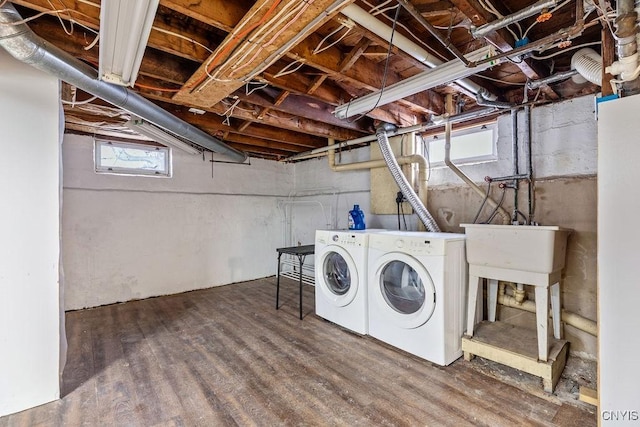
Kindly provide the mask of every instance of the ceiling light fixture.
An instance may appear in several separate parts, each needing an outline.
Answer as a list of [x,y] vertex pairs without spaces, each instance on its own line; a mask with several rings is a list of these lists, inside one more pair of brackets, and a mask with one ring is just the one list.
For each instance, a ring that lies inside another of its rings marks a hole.
[[194,155],[202,153],[201,151],[161,129],[147,122],[140,118],[134,117],[125,123],[126,126],[134,131],[151,139],[163,145],[173,147]]
[[125,86],[134,86],[158,6],[160,0],[102,0],[100,14],[99,68],[99,78],[107,82]]
[[[474,67],[467,67],[459,58],[448,62],[404,80],[388,86],[382,91],[378,91],[353,100],[336,108],[333,114],[338,118],[344,119],[361,114],[365,114],[374,108],[379,107],[420,92],[460,79],[465,78],[494,66],[497,62],[486,62]],[[492,49],[489,45],[464,56],[472,62],[492,56]]]

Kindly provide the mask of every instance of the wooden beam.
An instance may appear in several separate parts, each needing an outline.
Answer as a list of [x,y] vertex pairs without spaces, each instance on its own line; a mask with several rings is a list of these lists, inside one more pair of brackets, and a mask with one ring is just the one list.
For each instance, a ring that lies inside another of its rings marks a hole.
[[613,89],[610,83],[614,76],[605,72],[606,67],[610,66],[615,61],[615,44],[614,37],[606,26],[601,29],[601,35],[602,45],[601,49],[602,53],[602,77],[601,92],[603,97],[608,96],[613,94]]
[[[288,90],[297,95],[306,96],[306,92],[311,83],[311,79],[307,76],[297,73],[286,76],[286,78],[274,76],[281,68],[275,66],[265,72],[262,77],[264,81],[277,88]],[[415,121],[416,113],[402,106],[394,105],[393,112],[388,112],[382,109],[378,109],[370,114],[369,117],[379,120],[400,125],[406,125]],[[349,97],[348,92],[326,82],[313,93],[314,98],[319,99],[330,105],[336,106],[348,101]]]
[[[175,28],[168,26],[161,16],[156,16],[152,30],[149,37],[148,45],[159,50],[194,61],[202,62],[209,57],[209,51],[198,44],[210,45],[210,36],[201,31],[199,33],[193,32],[185,32],[177,33]],[[97,0],[67,0],[64,5],[73,12],[59,14],[60,18],[68,21],[70,17],[79,23],[95,30],[99,30],[100,4]],[[13,3],[42,12],[51,12],[52,8],[51,3],[47,0],[17,0]],[[189,40],[196,40],[196,44]]]
[[[272,9],[271,0],[258,0],[216,50],[189,80],[182,90],[175,95],[176,100],[203,107],[209,107],[215,104],[243,85],[244,81],[261,73],[270,63],[279,50],[290,43],[296,43],[298,38],[306,36],[332,18],[333,14],[328,16],[325,10],[333,4],[333,0],[318,0],[304,4],[301,9],[295,9],[298,5],[298,0],[284,0]],[[262,29],[266,27],[269,32],[266,38],[257,37],[255,41],[249,39],[256,28]],[[272,18],[283,12],[289,19],[272,22]],[[233,56],[237,53],[245,51],[244,55],[239,57]],[[345,5],[355,0],[344,0]],[[295,13],[287,15],[291,9]]]
[[[286,143],[307,148],[315,148],[326,145],[326,138],[305,134],[255,123],[246,129],[243,133],[248,136],[278,142]],[[154,100],[154,102],[166,110],[189,123],[213,134],[228,132],[233,133],[238,133],[236,128],[232,126],[228,126],[223,123],[224,118],[217,114],[209,112],[202,115],[196,115],[189,113],[186,107],[178,105],[170,104],[165,101]]]
[[274,108],[275,107],[279,107],[288,97],[291,93],[291,92],[284,90],[286,91],[281,91],[281,92],[275,99],[273,103]]
[[317,76],[313,79],[313,80],[306,92],[307,94],[311,95],[324,83],[328,76],[327,74],[322,74]]
[[220,0],[192,1],[194,0],[161,0],[160,4],[168,8],[202,22],[220,29],[226,32],[231,32],[250,9],[253,2],[246,0],[236,0],[232,1]]
[[[340,81],[353,87],[370,91],[378,91],[382,86],[384,74],[385,76],[384,64],[373,62],[362,56],[353,66],[349,66],[350,58],[344,58],[342,53],[338,48],[333,47],[316,54],[313,52],[322,39],[318,34],[312,34],[289,51],[287,55],[290,59],[303,62],[327,74],[331,80]],[[423,92],[406,98],[400,102],[407,107],[425,114],[433,113],[440,114],[443,106],[441,98],[436,94],[427,94]],[[392,71],[387,71],[386,85],[389,85],[401,81],[403,77]]]
[[358,60],[371,44],[370,39],[362,38],[351,50],[344,58],[339,64],[338,68],[340,72],[345,72],[353,67],[357,60]]
[[238,132],[242,133],[243,132],[252,124],[252,122],[247,120],[243,122],[237,127]]
[[336,118],[333,112],[334,108],[330,105],[321,103],[310,97],[297,95],[292,94],[278,104],[271,103],[270,95],[276,92],[276,89],[266,88],[264,90],[246,96],[238,91],[233,94],[244,101],[262,107],[272,107],[272,109],[285,113],[325,123],[329,125],[337,126],[361,132],[371,132],[370,123],[350,122]]

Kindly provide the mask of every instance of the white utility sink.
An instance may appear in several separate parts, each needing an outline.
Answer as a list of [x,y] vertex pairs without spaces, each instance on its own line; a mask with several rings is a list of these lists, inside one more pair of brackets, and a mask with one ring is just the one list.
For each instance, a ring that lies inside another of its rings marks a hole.
[[561,270],[565,264],[565,258],[567,238],[571,230],[555,226],[498,225],[490,224],[461,224],[461,227],[465,228],[467,261],[472,265],[500,268],[547,274]]

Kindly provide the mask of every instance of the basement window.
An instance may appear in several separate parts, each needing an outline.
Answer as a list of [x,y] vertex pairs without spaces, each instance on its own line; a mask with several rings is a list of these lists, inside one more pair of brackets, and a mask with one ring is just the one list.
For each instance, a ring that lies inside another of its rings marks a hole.
[[129,143],[101,140],[95,140],[95,168],[96,172],[101,173],[131,175],[154,176],[171,177],[171,156],[170,149],[166,147],[134,143]]
[[[461,165],[488,162],[497,160],[497,126],[494,122],[493,124],[474,127],[452,132],[451,139],[451,147],[450,156],[452,161],[457,165]],[[425,153],[432,167],[444,167],[445,147],[445,133],[424,137],[424,142],[423,146]]]

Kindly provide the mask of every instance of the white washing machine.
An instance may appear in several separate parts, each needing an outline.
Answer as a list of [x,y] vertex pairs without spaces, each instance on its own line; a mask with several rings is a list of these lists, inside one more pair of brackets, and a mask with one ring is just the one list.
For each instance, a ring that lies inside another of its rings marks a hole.
[[464,234],[389,231],[384,233],[372,234],[369,239],[368,261],[369,291],[369,335],[398,348],[442,366],[450,364],[462,355],[461,340],[464,330],[467,271]]
[[380,230],[317,230],[315,242],[315,298],[316,315],[357,333],[364,335],[368,333],[367,262],[368,239],[371,234]]

